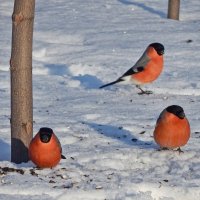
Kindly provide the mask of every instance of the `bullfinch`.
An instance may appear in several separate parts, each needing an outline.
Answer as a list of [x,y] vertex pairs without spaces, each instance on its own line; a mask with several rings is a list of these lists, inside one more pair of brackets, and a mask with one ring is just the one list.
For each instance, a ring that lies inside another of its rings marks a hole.
[[132,67],[120,77],[116,80],[100,87],[101,88],[102,88],[121,82],[130,82],[136,85],[136,86],[140,91],[141,92],[137,94],[150,94],[153,92],[149,91],[144,91],[140,86],[144,84],[149,83],[157,79],[158,77],[161,73],[163,69],[163,65],[164,61],[163,62],[164,47],[162,44],[158,43],[153,43],[148,46],[143,54],[136,63],[133,67]]
[[154,139],[157,144],[163,149],[176,149],[180,151],[181,153],[181,151],[180,147],[185,145],[188,141],[190,137],[190,125],[185,115],[184,111],[182,107],[177,105],[171,105],[162,111],[157,121],[154,132]]
[[61,158],[66,159],[65,156],[62,155],[62,150],[61,145],[58,139],[51,128],[43,127],[44,128],[40,128],[39,132],[37,133],[30,143],[29,148],[29,157],[30,159],[37,167],[42,168],[51,168],[56,166],[59,162]]

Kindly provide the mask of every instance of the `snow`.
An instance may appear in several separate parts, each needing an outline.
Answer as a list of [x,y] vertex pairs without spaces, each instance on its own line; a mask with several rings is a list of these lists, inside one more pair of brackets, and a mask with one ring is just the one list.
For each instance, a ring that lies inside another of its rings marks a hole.
[[[200,199],[200,154],[198,141],[200,137],[199,120],[200,85],[199,81],[200,23],[199,0],[187,1],[181,0],[180,21],[166,19],[167,7],[167,1],[104,0],[99,1],[89,0],[66,1],[62,0],[36,1],[34,36],[33,63],[34,136],[41,126],[51,127],[59,138],[63,148],[63,153],[67,159],[61,161],[59,165],[52,169],[37,169],[32,162],[24,163],[18,165],[10,162],[10,83],[9,64],[11,45],[11,33],[12,29],[11,18],[13,7],[13,1],[6,1],[0,0],[0,25],[1,29],[0,46],[0,183],[0,199],[6,200],[11,199],[24,199],[37,200],[56,199],[60,200],[69,199],[93,200],[114,199],[120,200],[125,199],[159,200]],[[164,70],[159,79],[143,88],[154,91],[152,95],[142,96],[138,95],[135,86],[119,84],[105,89],[97,89],[101,85],[115,80],[133,65],[141,55],[148,44],[153,42],[159,42],[165,45],[165,61]],[[155,143],[152,136],[157,118],[163,109],[171,104],[177,104],[183,107],[191,126],[191,137],[187,145],[181,149],[185,152],[180,154],[173,151],[157,151],[159,147]],[[22,175],[19,170],[24,171]]]

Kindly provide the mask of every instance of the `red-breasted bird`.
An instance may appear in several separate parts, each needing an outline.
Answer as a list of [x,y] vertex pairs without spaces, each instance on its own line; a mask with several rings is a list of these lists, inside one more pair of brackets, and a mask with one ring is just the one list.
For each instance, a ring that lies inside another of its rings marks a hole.
[[141,85],[152,82],[152,81],[156,80],[161,73],[163,69],[163,65],[164,61],[163,62],[164,47],[162,44],[158,43],[153,43],[148,46],[143,54],[133,67],[132,66],[129,70],[116,80],[110,83],[104,85],[99,88],[103,88],[120,82],[131,82],[136,85],[136,86],[141,92],[137,94],[149,94],[153,93],[150,91],[146,91],[142,90]]
[[171,105],[162,111],[157,121],[154,132],[154,139],[157,144],[163,149],[173,149],[178,148],[179,152],[180,150],[181,152],[180,147],[185,145],[188,141],[190,137],[190,125],[185,115],[183,108],[177,105]]
[[62,150],[61,145],[58,139],[51,128],[43,127],[44,128],[40,128],[39,132],[37,133],[30,143],[29,148],[29,157],[32,162],[38,167],[43,168],[51,168],[57,165],[62,157],[64,160],[65,158],[62,154]]

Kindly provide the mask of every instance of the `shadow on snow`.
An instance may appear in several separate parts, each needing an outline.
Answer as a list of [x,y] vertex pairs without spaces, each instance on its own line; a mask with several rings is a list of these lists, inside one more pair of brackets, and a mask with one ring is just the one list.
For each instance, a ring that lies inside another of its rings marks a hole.
[[137,1],[138,2],[127,0],[117,0],[120,2],[126,5],[133,5],[141,8],[146,11],[151,12],[149,13],[155,14],[161,17],[162,18],[166,18],[166,13],[165,13],[161,11],[159,11],[146,5],[144,4],[146,3],[141,3]]
[[[154,142],[152,141],[145,141],[138,139],[138,137],[134,136],[130,131],[126,130],[122,127],[118,127],[110,125],[106,125],[98,124],[91,122],[82,122],[87,125],[103,136],[108,137],[114,139],[131,146],[134,146],[140,149],[155,149],[157,148]],[[139,136],[139,132],[138,135]]]
[[1,149],[0,154],[0,161],[10,161],[10,145],[4,141],[0,139],[0,145]]
[[74,80],[78,80],[83,87],[89,89],[95,89],[102,85],[103,83],[95,76],[89,74],[79,75],[74,75],[69,72],[67,66],[63,64],[48,64],[44,66],[47,67],[49,71],[49,74],[52,75],[63,76],[68,75]]

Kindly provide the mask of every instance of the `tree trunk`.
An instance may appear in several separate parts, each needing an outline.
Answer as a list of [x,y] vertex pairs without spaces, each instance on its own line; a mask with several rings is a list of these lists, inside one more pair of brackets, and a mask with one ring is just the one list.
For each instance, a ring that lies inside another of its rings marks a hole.
[[34,16],[35,4],[35,0],[15,0],[13,13],[12,18],[12,46],[10,63],[11,83],[11,161],[17,163],[26,162],[29,160],[28,155],[28,147],[33,135],[33,110],[32,106],[33,102],[32,97],[32,50],[33,30]]
[[168,3],[168,16],[166,16],[170,19],[179,20],[179,16],[180,4],[180,0],[169,0]]

